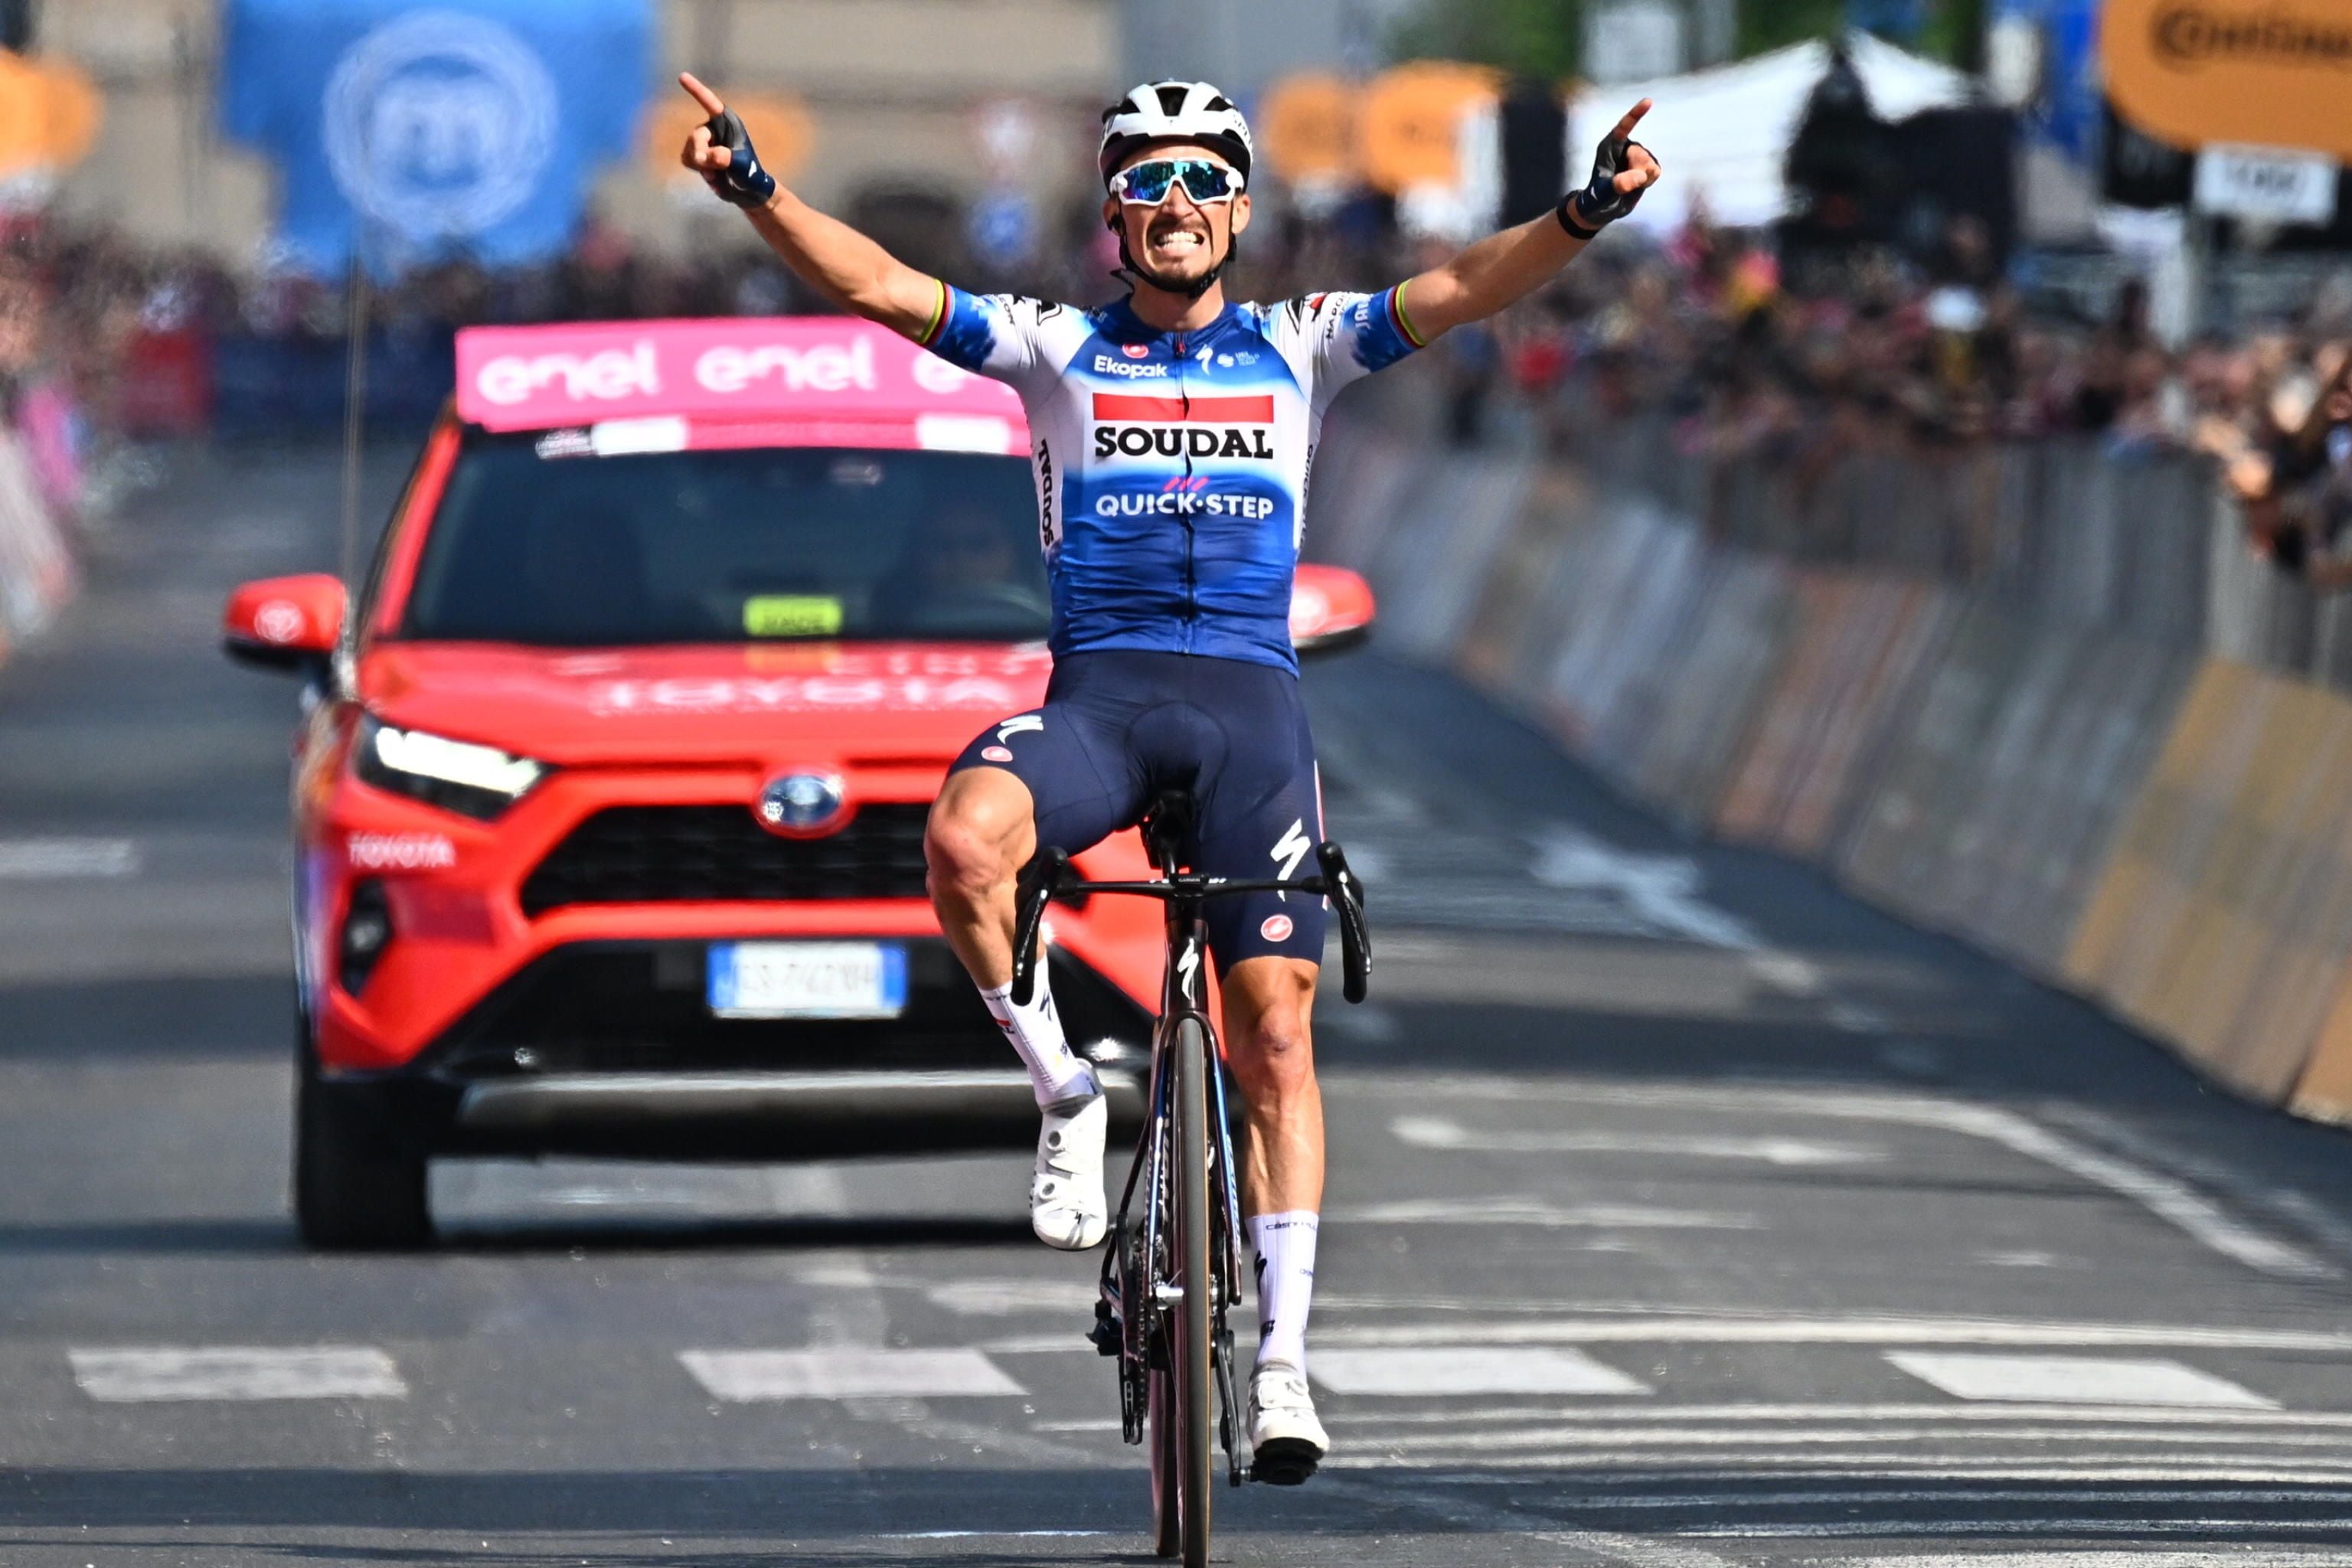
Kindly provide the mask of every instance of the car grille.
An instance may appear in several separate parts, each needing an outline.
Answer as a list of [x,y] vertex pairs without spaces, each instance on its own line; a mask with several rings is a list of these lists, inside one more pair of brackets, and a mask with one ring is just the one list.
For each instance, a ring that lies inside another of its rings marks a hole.
[[925,892],[924,829],[929,805],[922,802],[866,805],[837,833],[817,838],[788,839],[764,831],[745,805],[611,806],[583,820],[533,871],[522,889],[521,906],[530,917],[570,905],[635,902],[834,900],[922,897]]

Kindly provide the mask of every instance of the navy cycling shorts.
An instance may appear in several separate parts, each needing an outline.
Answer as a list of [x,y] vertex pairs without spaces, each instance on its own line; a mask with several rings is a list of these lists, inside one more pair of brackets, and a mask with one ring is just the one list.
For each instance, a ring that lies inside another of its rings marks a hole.
[[[1039,843],[1076,855],[1139,821],[1155,795],[1167,789],[1188,788],[1197,800],[1195,833],[1181,848],[1188,866],[1204,875],[1253,879],[1315,875],[1313,847],[1324,837],[1313,744],[1297,679],[1287,669],[1234,659],[1156,651],[1112,649],[1070,654],[1055,662],[1044,706],[992,724],[966,747],[950,770],[999,767],[1019,777],[1032,793]],[[1327,909],[1319,896],[1262,893],[1212,900],[1206,911],[1212,957],[1221,976],[1242,959],[1277,954],[1320,963]]]

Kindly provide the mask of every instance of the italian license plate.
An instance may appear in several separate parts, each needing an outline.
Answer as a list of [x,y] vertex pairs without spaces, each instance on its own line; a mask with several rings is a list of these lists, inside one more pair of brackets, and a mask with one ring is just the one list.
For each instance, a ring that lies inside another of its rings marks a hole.
[[903,1014],[908,997],[907,952],[901,944],[872,942],[738,942],[709,944],[706,992],[710,1010],[716,1016],[747,1018],[891,1018]]

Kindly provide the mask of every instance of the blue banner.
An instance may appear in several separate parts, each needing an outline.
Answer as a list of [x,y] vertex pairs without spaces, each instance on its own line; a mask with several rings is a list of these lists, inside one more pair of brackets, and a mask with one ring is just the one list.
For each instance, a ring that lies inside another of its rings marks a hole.
[[650,0],[230,0],[225,22],[220,112],[224,133],[272,157],[281,172],[279,238],[299,265],[325,273],[345,266],[355,244],[377,271],[462,253],[495,266],[530,262],[562,253],[576,231],[597,166],[634,151],[651,76]]
[[2021,23],[2034,30],[2041,76],[2039,89],[2026,109],[2026,122],[2039,136],[2081,163],[2094,164],[2098,157],[2104,89],[2098,51],[2100,0],[1992,0],[1988,17],[1996,26]]

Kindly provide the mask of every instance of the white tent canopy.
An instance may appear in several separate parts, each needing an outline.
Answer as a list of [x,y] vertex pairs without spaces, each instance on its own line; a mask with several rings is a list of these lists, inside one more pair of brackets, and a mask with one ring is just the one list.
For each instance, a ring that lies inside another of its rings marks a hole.
[[[1646,96],[1656,101],[1636,136],[1658,156],[1666,178],[1644,197],[1630,221],[1658,230],[1677,227],[1696,201],[1719,224],[1741,227],[1767,225],[1782,216],[1789,201],[1781,173],[1807,100],[1831,66],[1831,46],[1816,39],[1728,66],[1670,78],[1589,89],[1569,109],[1570,177],[1580,180],[1589,168],[1591,151],[1628,107]],[[1876,114],[1897,121],[1923,110],[1962,104],[1974,96],[1970,78],[1856,30],[1846,35],[1846,49]]]

